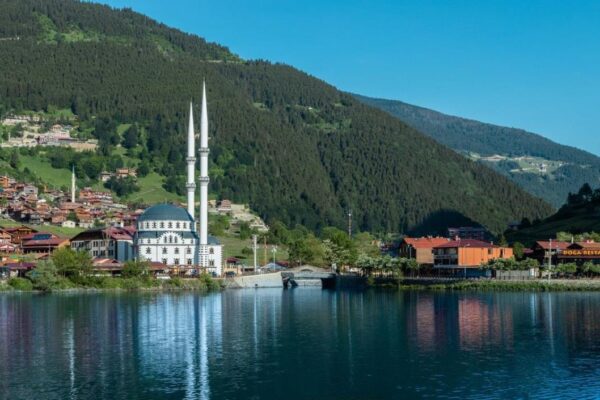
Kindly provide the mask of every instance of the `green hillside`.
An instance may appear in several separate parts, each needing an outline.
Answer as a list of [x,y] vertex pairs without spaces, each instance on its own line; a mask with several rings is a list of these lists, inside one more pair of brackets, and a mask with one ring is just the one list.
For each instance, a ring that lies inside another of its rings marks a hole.
[[[44,156],[52,167],[65,170],[75,163],[78,178],[93,185],[99,170],[133,162],[149,170],[150,185],[181,196],[185,185],[185,132],[189,99],[199,100],[203,77],[207,80],[209,103],[211,147],[211,191],[219,197],[248,204],[269,222],[280,220],[289,226],[300,224],[316,230],[328,225],[345,226],[345,210],[352,209],[356,228],[361,230],[403,232],[434,232],[454,223],[480,223],[495,232],[502,232],[508,221],[548,216],[552,209],[545,203],[521,190],[505,178],[478,163],[469,161],[386,113],[367,106],[330,85],[286,65],[241,60],[223,47],[165,26],[135,12],[69,0],[0,0],[0,54],[0,114],[68,108],[78,117],[80,134],[90,134],[100,141],[98,153],[50,152]],[[132,195],[147,201],[161,200],[162,193],[139,187]],[[3,159],[11,157],[10,151],[3,152]],[[122,124],[132,124],[124,132]],[[125,154],[119,145],[128,146]]]
[[568,196],[568,202],[555,214],[541,221],[536,221],[530,226],[523,227],[517,231],[507,232],[505,237],[512,242],[518,241],[529,245],[537,240],[547,240],[551,238],[556,238],[558,232],[567,232],[571,234],[576,235],[595,232],[600,234],[600,189],[592,190],[590,186],[585,183],[579,191]]
[[[479,161],[501,173],[530,193],[543,199],[558,208],[565,202],[568,193],[577,190],[585,183],[596,185],[600,184],[600,158],[590,153],[569,146],[561,145],[539,135],[522,130],[494,125],[447,115],[428,109],[393,100],[378,99],[355,95],[362,102],[385,111],[405,122],[443,144],[475,160]],[[495,155],[506,156],[504,161],[487,161],[483,158]],[[530,165],[522,165],[521,157],[526,157]],[[543,164],[545,168],[540,171],[537,167]]]

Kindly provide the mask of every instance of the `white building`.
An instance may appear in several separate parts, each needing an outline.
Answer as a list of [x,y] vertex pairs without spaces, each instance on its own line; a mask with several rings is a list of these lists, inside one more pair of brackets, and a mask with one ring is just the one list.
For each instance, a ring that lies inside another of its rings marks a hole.
[[138,217],[134,246],[137,259],[161,263],[174,267],[185,267],[189,269],[198,269],[220,276],[222,272],[222,247],[217,239],[208,235],[208,185],[209,181],[208,170],[208,119],[205,87],[203,87],[200,144],[200,210],[197,221],[194,217],[196,184],[195,179],[196,155],[193,110],[191,103],[189,118],[187,142],[187,210],[171,204],[160,204],[149,208]]

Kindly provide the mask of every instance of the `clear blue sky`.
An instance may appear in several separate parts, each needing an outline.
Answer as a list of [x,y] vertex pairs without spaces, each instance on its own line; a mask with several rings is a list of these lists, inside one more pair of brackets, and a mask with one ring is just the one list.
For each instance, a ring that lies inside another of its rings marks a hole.
[[263,59],[290,64],[345,90],[370,96],[396,99],[448,113],[502,125],[518,127],[542,134],[558,142],[571,145],[600,154],[600,1],[534,1],[512,0],[497,1],[359,0],[311,0],[297,1],[273,0],[102,0],[107,4],[118,7],[130,7],[162,22],[227,46],[235,53],[246,59]]

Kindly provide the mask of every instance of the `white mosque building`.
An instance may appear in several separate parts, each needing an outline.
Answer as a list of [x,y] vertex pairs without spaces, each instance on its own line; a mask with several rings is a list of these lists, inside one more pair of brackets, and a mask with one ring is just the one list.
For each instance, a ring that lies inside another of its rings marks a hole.
[[137,231],[134,238],[134,247],[137,259],[161,263],[174,268],[200,269],[220,276],[222,272],[222,247],[216,238],[208,235],[208,186],[209,182],[208,169],[208,120],[205,84],[203,86],[200,143],[200,207],[199,220],[195,220],[195,194],[196,190],[195,175],[196,156],[193,112],[192,103],[190,107],[187,142],[187,210],[171,204],[160,204],[150,207],[137,218]]

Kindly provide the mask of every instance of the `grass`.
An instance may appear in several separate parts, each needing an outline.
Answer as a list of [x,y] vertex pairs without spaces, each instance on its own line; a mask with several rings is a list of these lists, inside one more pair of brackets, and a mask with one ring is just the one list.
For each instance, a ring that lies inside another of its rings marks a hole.
[[71,172],[66,169],[53,169],[49,161],[41,157],[27,156],[21,155],[20,157],[22,169],[27,168],[44,182],[50,186],[55,188],[59,188],[63,186],[70,187],[71,177]]
[[163,182],[163,177],[154,172],[153,172],[142,178],[138,178],[137,182],[140,189],[140,191],[134,193],[127,198],[128,201],[138,201],[150,204],[161,203],[167,201],[184,201],[185,198],[174,193],[167,192],[162,186]]
[[[428,284],[416,284],[404,283],[401,279],[397,281],[397,288],[401,290],[420,290],[443,291],[488,291],[509,292],[532,291],[600,291],[600,279],[555,279],[550,281],[542,279],[519,281],[491,280],[467,280],[444,282],[440,282]],[[381,286],[390,287],[388,283]],[[375,287],[380,286],[375,283]]]
[[38,231],[43,231],[51,233],[56,235],[60,237],[70,238],[83,231],[85,229],[76,227],[74,228],[63,227],[51,225],[37,225],[23,224],[19,222],[13,220],[7,219],[0,219],[0,227],[5,228],[25,225],[30,227]]

